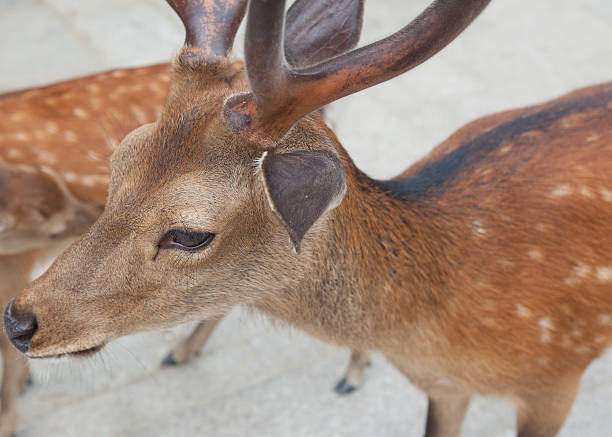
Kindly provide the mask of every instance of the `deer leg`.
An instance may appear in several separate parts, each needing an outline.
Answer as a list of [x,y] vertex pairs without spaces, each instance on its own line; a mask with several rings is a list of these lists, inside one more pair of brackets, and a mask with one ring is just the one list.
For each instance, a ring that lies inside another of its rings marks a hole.
[[549,390],[542,390],[536,395],[523,397],[519,405],[517,413],[517,419],[518,437],[555,437],[563,425],[569,413],[574,402],[579,385],[579,377],[572,380],[573,381],[563,383]]
[[182,364],[186,362],[195,356],[197,356],[218,324],[222,320],[221,319],[205,320],[199,323],[191,334],[177,346],[166,356],[162,362],[162,365],[166,366]]
[[27,380],[28,371],[26,358],[10,344],[2,333],[2,340],[0,345],[2,353],[3,370],[2,385],[0,393],[1,404],[0,421],[0,437],[10,437],[16,428],[17,418],[17,398],[22,389],[24,381]]
[[[9,437],[16,427],[17,417],[17,398],[29,376],[26,358],[12,345],[4,333],[0,333],[0,348],[2,355],[3,374],[0,395],[1,406],[0,415],[0,437]],[[35,255],[33,252],[19,254],[0,256],[0,304],[3,310],[8,301],[24,287],[29,283],[29,275]]]
[[419,369],[415,369],[410,365],[405,365],[402,359],[388,356],[389,360],[416,386],[425,392],[428,396],[428,408],[425,433],[425,437],[459,437],[461,433],[461,427],[471,399],[471,394],[462,387],[448,380],[443,379],[433,374],[425,373]]
[[351,358],[344,376],[336,385],[334,389],[338,394],[342,395],[350,393],[361,386],[363,382],[365,368],[370,364],[370,359],[371,355],[369,351],[365,351],[351,350]]
[[438,393],[429,396],[425,437],[459,437],[461,433],[461,426],[471,399],[470,395],[454,392]]

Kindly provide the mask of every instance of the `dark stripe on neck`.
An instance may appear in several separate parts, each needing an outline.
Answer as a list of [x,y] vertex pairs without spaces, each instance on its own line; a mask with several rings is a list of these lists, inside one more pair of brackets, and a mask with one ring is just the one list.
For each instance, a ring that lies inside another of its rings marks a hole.
[[439,188],[456,177],[481,160],[497,148],[502,141],[514,138],[526,132],[537,129],[541,129],[563,117],[573,113],[579,113],[594,108],[605,106],[612,98],[612,91],[608,91],[589,96],[575,98],[569,101],[561,102],[551,107],[524,117],[520,117],[505,123],[469,141],[462,144],[450,153],[427,165],[416,174],[397,180],[373,180],[373,184],[394,197],[403,198],[412,198],[416,200],[427,194],[430,190]]

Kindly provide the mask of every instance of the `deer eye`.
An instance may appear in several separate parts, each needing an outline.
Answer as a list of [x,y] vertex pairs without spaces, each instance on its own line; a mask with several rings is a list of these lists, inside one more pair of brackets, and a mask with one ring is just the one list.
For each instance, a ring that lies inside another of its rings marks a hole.
[[161,239],[158,246],[162,249],[171,248],[175,248],[188,251],[198,250],[208,245],[214,237],[214,234],[206,232],[188,232],[174,229],[167,232]]

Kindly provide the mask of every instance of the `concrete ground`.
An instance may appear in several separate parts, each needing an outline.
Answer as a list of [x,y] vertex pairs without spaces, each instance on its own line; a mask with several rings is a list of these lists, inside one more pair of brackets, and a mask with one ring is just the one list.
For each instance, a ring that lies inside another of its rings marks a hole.
[[[427,400],[380,356],[375,356],[363,389],[347,397],[337,397],[331,389],[348,359],[348,352],[315,341],[294,330],[273,326],[263,319],[237,309],[220,326],[200,358],[182,367],[160,370],[159,363],[165,354],[191,327],[122,338],[93,360],[70,363],[33,363],[35,384],[22,396],[19,437],[49,436],[422,436]],[[480,18],[448,48],[421,67],[397,79],[334,104],[330,114],[340,139],[361,167],[375,177],[388,177],[402,170],[465,123],[481,115],[549,99],[577,87],[612,79],[612,3],[608,0],[494,0]],[[184,39],[180,23],[163,0],[0,0],[0,90],[29,87],[115,67],[147,64],[169,59]],[[561,436],[612,436],[612,354],[592,364],[584,378],[581,391]],[[426,0],[371,0],[367,6],[363,41],[370,42],[402,26],[424,8]],[[471,406],[463,429],[466,436],[514,436],[512,409],[501,401],[478,398]]]

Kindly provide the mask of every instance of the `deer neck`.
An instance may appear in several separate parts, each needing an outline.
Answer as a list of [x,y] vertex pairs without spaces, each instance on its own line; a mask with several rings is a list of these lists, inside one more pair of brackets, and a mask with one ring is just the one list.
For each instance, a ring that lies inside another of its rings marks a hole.
[[421,343],[416,338],[442,309],[446,287],[448,247],[452,245],[451,232],[447,232],[449,220],[430,201],[401,199],[381,190],[376,182],[366,176],[351,163],[347,169],[347,193],[341,205],[329,214],[304,248],[303,253],[296,256],[298,263],[302,257],[305,268],[299,280],[279,292],[283,295],[259,305],[260,309],[297,327],[327,342],[363,349],[378,347],[401,337],[403,343],[418,326],[419,333],[414,332],[415,344]]

